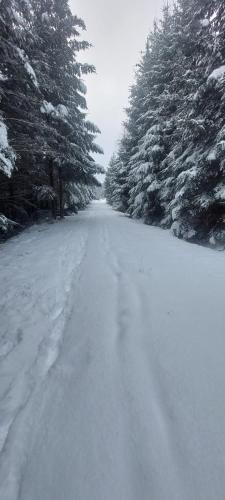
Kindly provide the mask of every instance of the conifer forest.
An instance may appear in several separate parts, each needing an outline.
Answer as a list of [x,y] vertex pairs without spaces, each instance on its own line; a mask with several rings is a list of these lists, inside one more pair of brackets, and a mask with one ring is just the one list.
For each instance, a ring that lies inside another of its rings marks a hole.
[[53,217],[59,214],[63,216],[65,206],[72,211],[85,206],[92,199],[95,188],[99,184],[94,175],[103,169],[93,160],[93,153],[102,151],[95,141],[99,129],[87,119],[86,88],[83,76],[96,71],[92,65],[79,63],[79,52],[89,48],[89,43],[83,40],[81,35],[85,29],[84,21],[71,13],[67,0],[1,0],[0,5],[0,181],[0,233],[9,230],[15,223],[23,225],[37,218],[40,210],[51,210]]
[[225,12],[224,0],[178,0],[174,8],[164,7],[162,20],[155,25],[147,40],[146,46],[136,72],[136,80],[131,89],[129,105],[126,111],[127,115],[124,125],[124,132],[117,151],[112,158],[106,177],[106,195],[109,202],[116,208],[135,218],[140,218],[149,224],[171,229],[176,236],[191,241],[209,242],[213,245],[225,242],[225,86],[225,36],[224,32]]
[[225,0],[0,0],[0,500],[225,500],[225,51]]

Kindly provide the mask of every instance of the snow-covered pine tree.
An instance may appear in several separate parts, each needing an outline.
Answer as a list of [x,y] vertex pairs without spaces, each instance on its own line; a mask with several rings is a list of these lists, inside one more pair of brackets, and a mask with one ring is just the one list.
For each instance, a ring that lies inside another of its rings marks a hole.
[[44,0],[38,1],[34,0],[35,22],[38,43],[36,49],[35,59],[42,93],[44,98],[40,108],[48,123],[52,125],[53,131],[47,139],[50,147],[46,160],[48,166],[51,189],[58,192],[60,214],[63,216],[63,198],[66,197],[64,191],[71,190],[72,182],[78,182],[80,187],[83,184],[96,184],[95,173],[99,170],[91,155],[91,152],[102,152],[94,142],[96,134],[100,131],[95,126],[86,120],[86,101],[85,97],[86,89],[82,79],[82,75],[94,71],[93,66],[78,63],[77,58],[78,52],[89,47],[87,42],[79,41],[80,31],[85,29],[84,21],[72,15],[67,0],[60,1],[56,0]]
[[116,155],[113,155],[110,161],[109,166],[106,172],[105,184],[104,189],[105,187],[105,195],[108,203],[112,205],[115,209],[123,212],[126,204],[126,194],[125,190],[126,182],[126,177],[124,174],[124,166],[120,157],[120,154]]
[[173,229],[176,234],[187,239],[200,239],[205,240],[210,239],[211,243],[217,240],[225,240],[224,235],[225,224],[224,217],[224,154],[223,149],[224,127],[224,106],[223,102],[225,69],[223,28],[219,29],[224,19],[223,15],[224,5],[218,10],[219,2],[197,0],[192,7],[192,25],[196,26],[195,35],[191,38],[196,40],[197,51],[192,54],[192,65],[195,78],[195,92],[192,99],[183,134],[182,155],[181,160],[182,169],[179,174],[176,184],[176,195],[172,204],[174,221]]
[[15,163],[16,156],[13,150],[9,145],[7,128],[4,122],[2,117],[0,117],[0,172],[9,178],[11,177],[12,173]]
[[[10,217],[23,222],[40,207],[47,208],[51,203],[54,214],[56,214],[56,198],[58,194],[61,216],[63,211],[63,192],[71,188],[73,182],[79,182],[77,193],[81,193],[84,185],[84,195],[81,195],[81,204],[91,196],[91,185],[95,186],[98,182],[95,177],[95,173],[101,170],[92,157],[92,153],[102,151],[94,142],[98,129],[86,119],[86,104],[85,95],[86,89],[81,76],[94,70],[93,66],[79,63],[77,59],[78,50],[88,48],[88,43],[79,41],[79,30],[85,28],[83,21],[72,15],[67,1],[45,0],[2,0],[0,23],[1,34],[0,47],[0,98],[1,114],[0,118],[2,142],[1,146],[0,191],[0,210]],[[6,174],[13,170],[13,174],[9,179]],[[65,200],[70,199],[65,192]]]
[[41,119],[40,106],[40,92],[38,80],[29,56],[30,48],[35,42],[35,35],[33,31],[33,14],[31,2],[23,0],[2,0],[1,5],[1,16],[0,20],[1,38],[0,43],[1,61],[0,66],[1,76],[1,108],[8,135],[8,139],[16,155],[15,167],[10,178],[0,177],[0,186],[2,205],[5,214],[20,221],[25,222],[36,209],[34,201],[34,188],[36,184],[35,179],[41,175],[41,164],[36,161],[37,156],[43,155],[44,148],[45,122]]
[[110,179],[120,178],[119,166],[127,174],[123,180],[124,186],[128,186],[128,210],[132,216],[139,216],[151,223],[173,228],[175,234],[186,239],[208,239],[214,241],[224,239],[224,82],[225,78],[224,29],[224,2],[215,0],[178,0],[172,13],[165,7],[162,23],[156,26],[150,38],[149,57],[149,69],[145,68],[138,77],[132,91],[126,126],[128,131],[128,139],[126,143],[125,169],[119,153],[116,164],[111,166],[107,189],[110,190]]
[[166,166],[163,161],[171,150],[173,139],[176,129],[176,123],[175,116],[178,104],[177,85],[177,77],[180,58],[177,49],[174,16],[171,15],[168,5],[164,8],[162,22],[155,26],[153,33],[149,37],[148,66],[145,76],[147,92],[144,101],[145,112],[142,113],[137,123],[142,132],[142,136],[138,144],[137,152],[130,158],[132,185],[129,210],[132,215],[142,217],[149,223],[156,224],[162,223],[167,225],[166,213],[168,202],[168,187],[163,184],[166,177]]
[[[8,140],[7,128],[2,118],[0,116],[0,179],[2,179],[2,183],[6,182],[5,183],[6,187],[8,184],[8,180],[11,176],[15,163],[16,156],[13,150],[9,145]],[[0,235],[7,233],[14,224],[14,223],[7,218],[3,213],[0,213]],[[0,206],[3,212],[5,207],[6,201],[4,194],[0,192]],[[2,75],[0,75],[0,79],[5,77]]]
[[[139,120],[146,111],[145,100],[147,92],[147,76],[149,68],[149,56],[150,52],[149,47],[149,42],[147,39],[145,50],[137,67],[135,77],[135,81],[130,90],[129,105],[126,109],[127,116],[124,125],[124,131],[123,136],[120,142],[117,158],[118,164],[116,168],[118,173],[120,165],[121,172],[119,182],[120,189],[117,195],[117,207],[119,202],[120,210],[125,212],[129,211],[131,191],[136,185],[136,178],[133,183],[133,177],[131,173],[131,167],[130,162],[131,156],[138,153],[138,143],[143,134],[143,132]],[[121,195],[120,202],[118,196],[120,191]]]
[[[173,222],[175,222],[173,227],[176,232],[178,227],[180,227],[176,220],[177,214],[175,207],[178,199],[182,193],[180,189],[184,170],[190,169],[189,158],[188,144],[185,144],[185,131],[191,105],[202,77],[202,68],[196,62],[202,49],[202,36],[201,27],[195,17],[193,7],[193,0],[179,0],[174,7],[172,18],[171,46],[173,51],[173,60],[171,66],[171,78],[167,85],[166,90],[161,97],[161,102],[166,103],[167,112],[164,129],[165,131],[167,125],[169,132],[167,154],[161,165],[161,177],[162,181],[159,195],[161,202],[164,207],[164,217],[160,223],[161,227],[170,227]],[[184,234],[188,237],[192,237],[193,232],[187,230],[185,225]]]

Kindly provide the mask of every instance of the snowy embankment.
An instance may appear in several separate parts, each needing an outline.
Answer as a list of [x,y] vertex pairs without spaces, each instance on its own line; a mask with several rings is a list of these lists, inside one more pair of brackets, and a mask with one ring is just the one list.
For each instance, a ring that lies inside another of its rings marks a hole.
[[225,393],[225,308],[225,254],[179,241],[166,231],[136,223],[101,203],[95,203],[86,211],[57,225],[34,228],[1,247],[1,270],[0,274],[2,318],[1,369],[1,398],[0,405],[2,448],[0,464],[0,498],[6,500],[214,500],[225,499]]
[[[9,488],[10,492],[17,488],[16,472],[10,459],[10,468],[7,462],[7,448],[11,447],[10,438],[14,430],[14,424],[19,418],[20,414],[29,402],[39,383],[42,383],[57,359],[66,323],[71,310],[72,290],[73,283],[84,255],[87,233],[84,227],[80,224],[79,217],[72,217],[56,224],[45,224],[33,227],[17,237],[0,246],[0,309],[1,315],[0,338],[0,437],[1,469],[7,483],[7,474],[10,469]],[[17,452],[20,455],[24,453],[22,441]],[[3,491],[1,498],[7,499]],[[15,496],[10,493],[9,498]]]

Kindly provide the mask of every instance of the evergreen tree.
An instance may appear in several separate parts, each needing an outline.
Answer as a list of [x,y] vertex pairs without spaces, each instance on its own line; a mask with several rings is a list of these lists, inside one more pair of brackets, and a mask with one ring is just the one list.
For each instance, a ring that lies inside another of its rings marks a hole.
[[225,241],[224,186],[224,88],[225,74],[224,13],[224,2],[217,0],[178,0],[171,13],[167,5],[164,9],[162,21],[155,25],[153,33],[149,36],[146,50],[138,71],[135,84],[132,89],[127,121],[125,125],[127,132],[124,161],[119,150],[116,161],[111,166],[107,181],[107,191],[111,190],[111,181],[115,186],[120,178],[120,188],[117,192],[117,206],[121,201],[121,194],[125,188],[127,195],[127,205],[125,210],[134,217],[142,217],[146,222],[172,228],[177,237],[194,240]]
[[93,66],[79,63],[77,59],[78,52],[89,47],[88,43],[79,40],[81,30],[86,29],[83,21],[72,15],[67,0],[2,0],[0,22],[1,35],[0,46],[0,101],[1,108],[0,123],[1,127],[0,164],[0,212],[15,220],[24,222],[37,212],[38,207],[47,208],[51,205],[53,216],[57,215],[57,206],[62,217],[64,205],[70,199],[69,191],[74,192],[74,182],[79,185],[81,204],[91,198],[91,189],[98,185],[95,174],[102,170],[94,161],[92,154],[101,150],[95,143],[95,137],[100,131],[86,119],[87,108],[85,97],[86,89],[82,77],[87,73],[95,71]]
[[82,74],[95,71],[93,66],[78,64],[77,59],[77,51],[90,47],[87,42],[79,41],[79,29],[86,29],[83,21],[72,15],[67,1],[49,0],[35,2],[35,10],[36,30],[39,43],[35,46],[36,52],[33,57],[36,61],[37,73],[39,68],[41,87],[44,98],[40,111],[45,115],[47,122],[52,124],[54,128],[48,139],[50,148],[47,160],[49,167],[50,183],[52,190],[58,190],[60,213],[63,217],[63,198],[65,189],[70,189],[71,181],[87,184],[96,184],[94,175],[98,169],[89,153],[102,151],[94,143],[95,135],[100,131],[85,119],[86,103],[85,97],[86,89],[82,79]]
[[125,180],[124,171],[123,166],[121,160],[118,156],[114,155],[111,159],[108,170],[106,171],[105,186],[105,195],[108,202],[116,209],[120,211],[124,211],[124,207],[126,203],[126,193],[124,192]]
[[[224,212],[222,195],[223,189],[223,147],[221,143],[224,127],[222,98],[224,81],[223,60],[223,43],[218,42],[219,38],[215,20],[217,16],[213,15],[217,6],[215,2],[203,2],[199,0],[194,4],[192,12],[192,18],[195,23],[197,36],[196,43],[197,50],[192,55],[192,64],[195,71],[195,93],[192,98],[183,133],[182,153],[178,177],[176,184],[176,195],[172,204],[172,210],[174,221],[173,228],[176,234],[187,239],[199,239],[214,238],[215,232],[220,236],[223,225]],[[221,10],[218,18],[223,19]]]
[[174,110],[174,96],[168,91],[174,76],[174,60],[176,60],[176,52],[174,49],[174,42],[173,19],[169,12],[168,6],[164,7],[163,19],[159,26],[155,25],[154,31],[150,38],[150,48],[147,53],[148,57],[148,68],[145,75],[146,83],[146,95],[144,100],[145,112],[141,114],[138,123],[142,131],[142,136],[139,141],[137,154],[131,156],[130,162],[131,168],[131,175],[133,178],[133,187],[131,193],[129,212],[135,216],[144,217],[145,221],[149,223],[159,222],[164,215],[164,209],[160,199],[161,179],[161,170],[162,162],[168,152],[169,142],[169,137],[174,127],[174,121],[171,117],[171,111]]
[[16,159],[16,168],[8,181],[4,176],[0,176],[1,190],[1,200],[4,209],[6,205],[6,212],[13,217],[16,211],[22,212],[22,205],[27,202],[29,206],[28,196],[26,201],[24,184],[25,173],[28,167],[27,160],[27,151],[33,146],[33,139],[37,133],[39,126],[39,121],[37,117],[36,94],[38,84],[35,73],[31,65],[28,57],[25,51],[26,39],[30,24],[29,4],[21,0],[2,0],[1,5],[0,30],[1,32],[0,51],[1,93],[1,109],[7,132],[9,143],[13,148]]

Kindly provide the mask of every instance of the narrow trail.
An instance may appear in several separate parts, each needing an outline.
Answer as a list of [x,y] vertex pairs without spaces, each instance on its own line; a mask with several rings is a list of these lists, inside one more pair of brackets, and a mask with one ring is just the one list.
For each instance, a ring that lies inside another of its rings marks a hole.
[[96,203],[80,216],[85,234],[81,257],[73,278],[71,310],[56,359],[35,392],[18,425],[13,443],[16,454],[20,436],[27,434],[26,451],[20,470],[19,486],[16,498],[8,496],[8,500],[225,500],[225,409],[224,386],[225,374],[224,351],[225,346],[224,327],[225,316],[224,309],[224,256],[206,249],[189,245],[174,239],[166,232],[138,224],[113,211],[104,204]]

